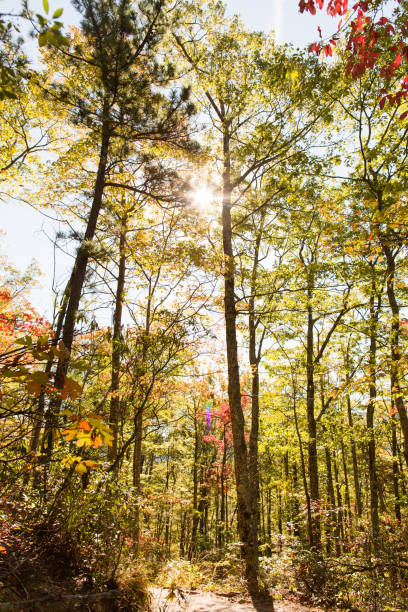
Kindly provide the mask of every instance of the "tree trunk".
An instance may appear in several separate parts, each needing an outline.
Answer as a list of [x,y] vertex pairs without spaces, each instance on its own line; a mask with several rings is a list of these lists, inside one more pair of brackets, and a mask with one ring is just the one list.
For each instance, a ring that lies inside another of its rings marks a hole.
[[339,556],[341,553],[340,534],[344,539],[343,520],[343,506],[340,483],[339,474],[337,466],[336,456],[336,452],[334,450],[333,457],[333,464],[335,476],[336,488],[337,499],[336,518],[336,552]]
[[370,301],[370,334],[369,357],[369,400],[366,417],[368,437],[368,461],[369,473],[370,495],[370,511],[374,552],[377,553],[379,545],[379,527],[378,504],[378,488],[376,464],[376,457],[374,427],[374,419],[375,405],[377,393],[376,382],[376,361],[377,339],[378,311],[375,307],[374,301],[375,283],[373,280]]
[[349,525],[351,525],[352,519],[351,507],[350,498],[350,492],[348,474],[345,447],[343,439],[341,441],[341,445],[342,461],[344,478],[345,486],[345,501],[347,509],[347,515],[346,519]]
[[305,496],[306,500],[307,519],[309,546],[312,547],[314,539],[313,536],[312,509],[311,504],[311,500],[307,481],[305,460],[304,455],[303,448],[303,444],[298,421],[296,403],[296,390],[294,386],[293,393],[293,410],[295,422],[296,433],[298,438],[301,469],[303,483]]
[[250,488],[250,501],[252,517],[252,524],[253,532],[252,537],[254,542],[258,542],[259,510],[259,479],[258,456],[259,420],[259,364],[262,345],[262,338],[257,352],[256,336],[257,328],[259,322],[256,318],[255,311],[255,301],[257,274],[258,274],[259,252],[262,237],[263,221],[262,216],[261,224],[256,238],[253,265],[251,279],[251,294],[249,302],[249,317],[248,321],[249,341],[249,360],[252,378],[251,385],[251,425],[249,445],[249,456],[248,473]]
[[89,243],[93,240],[102,203],[111,131],[109,122],[104,121],[102,125],[102,134],[100,154],[92,204],[87,226],[85,234],[77,253],[75,262],[69,282],[70,289],[68,302],[62,332],[62,341],[67,352],[65,357],[59,359],[55,376],[55,385],[58,390],[63,388],[68,367],[70,355],[72,348],[76,318],[83,287],[89,256]]
[[[392,403],[397,409],[403,436],[403,452],[405,460],[408,466],[408,418],[401,387],[401,353],[399,344],[400,334],[400,310],[395,293],[395,255],[386,236],[380,234],[380,241],[382,249],[386,259],[387,267],[387,295],[392,315],[390,340],[391,358],[391,366],[390,370]],[[383,210],[382,193],[378,193],[378,208],[381,213]]]
[[329,511],[327,523],[327,529],[326,546],[327,554],[331,555],[331,538],[334,531],[335,531],[336,554],[340,554],[337,529],[332,529],[336,524],[335,516],[336,506],[331,463],[331,456],[329,448],[325,445],[326,472],[327,476],[327,492],[329,504]]
[[[54,385],[59,392],[63,389],[71,355],[76,319],[85,278],[89,255],[89,247],[93,240],[102,203],[109,147],[111,135],[110,121],[104,120],[102,124],[101,144],[98,167],[96,178],[92,203],[85,234],[77,253],[73,269],[68,283],[69,293],[61,337],[65,350],[64,356],[59,358],[56,369]],[[62,402],[60,398],[51,403],[46,425],[47,447],[47,458],[50,460],[53,446],[53,437],[52,433],[57,424],[57,416]]]
[[[121,332],[126,268],[126,233],[127,229],[126,224],[126,216],[121,222],[121,227],[119,241],[119,260],[117,284],[115,299],[115,307],[113,319],[112,354],[111,386],[110,414],[109,419],[113,432],[113,438],[112,445],[109,449],[108,458],[113,461],[116,458],[118,450],[118,428],[120,409],[120,367],[122,347],[122,336]],[[118,470],[118,464],[115,470],[116,474]]]
[[259,588],[258,579],[259,568],[258,543],[254,536],[256,519],[252,512],[248,471],[248,455],[245,437],[245,424],[241,401],[241,396],[236,321],[235,288],[235,275],[232,239],[231,207],[232,203],[231,190],[230,138],[228,125],[225,121],[224,125],[223,148],[223,199],[222,216],[223,238],[224,268],[224,306],[228,370],[228,395],[230,408],[234,450],[234,464],[236,484],[237,506],[237,517],[238,531],[242,546],[242,554],[245,565],[245,575],[250,591],[257,592]]
[[398,456],[397,433],[396,428],[395,415],[393,415],[391,424],[392,428],[392,446],[393,468],[393,485],[395,501],[394,504],[395,515],[398,521],[401,522],[401,510],[399,488],[399,475]]
[[140,408],[135,418],[135,433],[133,463],[133,485],[135,488],[137,497],[137,501],[135,506],[134,521],[134,527],[136,543],[139,544],[140,530],[140,507],[141,485],[141,465],[142,449],[143,427],[143,410]]
[[220,518],[221,522],[220,529],[220,548],[224,547],[225,541],[225,534],[227,526],[226,508],[225,489],[225,473],[227,454],[226,426],[224,423],[223,436],[223,450],[221,470],[221,499]]
[[352,412],[350,395],[347,393],[347,407],[348,423],[350,430],[350,442],[352,458],[353,470],[353,474],[355,495],[357,515],[360,518],[362,514],[362,503],[360,482],[359,473],[356,444],[355,442],[353,428],[353,417]]
[[308,277],[307,281],[308,285],[307,295],[308,299],[307,311],[308,315],[307,324],[306,368],[307,382],[307,395],[306,399],[307,407],[308,437],[309,488],[312,513],[312,531],[310,544],[311,548],[319,549],[321,545],[320,522],[319,514],[320,510],[319,487],[318,461],[317,450],[317,430],[315,416],[315,393],[314,370],[314,324],[313,311],[311,302],[313,295],[314,284],[312,272],[308,271]]
[[[40,442],[41,431],[43,426],[43,420],[45,413],[45,402],[46,398],[44,386],[42,386],[38,399],[38,407],[35,418],[36,420],[30,442],[30,457],[34,466],[33,485],[34,489],[40,487],[40,477],[37,465],[36,452],[38,449]],[[51,342],[51,346],[57,346],[59,342],[69,296],[69,284],[66,285],[59,313],[57,319],[54,336]],[[48,359],[45,369],[45,373],[47,377],[51,374],[53,363],[53,359]],[[27,473],[27,477],[24,478],[24,485],[28,482],[29,473]],[[38,463],[44,463],[44,454]]]
[[193,558],[197,550],[197,531],[199,519],[198,508],[198,469],[199,447],[198,424],[196,415],[194,415],[194,453],[193,476],[193,512],[192,523],[191,544],[189,554],[190,561]]

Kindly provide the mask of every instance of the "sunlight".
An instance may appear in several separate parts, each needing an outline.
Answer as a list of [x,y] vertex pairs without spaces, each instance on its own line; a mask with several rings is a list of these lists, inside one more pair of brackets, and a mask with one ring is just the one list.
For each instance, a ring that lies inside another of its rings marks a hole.
[[194,207],[198,209],[203,212],[207,211],[213,206],[214,202],[214,192],[212,188],[207,184],[199,184],[191,193],[191,201]]

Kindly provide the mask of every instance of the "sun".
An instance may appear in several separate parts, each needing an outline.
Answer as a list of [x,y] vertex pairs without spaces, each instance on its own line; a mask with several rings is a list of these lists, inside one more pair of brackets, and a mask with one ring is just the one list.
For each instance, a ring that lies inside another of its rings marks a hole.
[[193,206],[201,211],[207,211],[213,207],[215,197],[213,189],[209,185],[203,184],[199,184],[196,188],[192,190],[191,195],[191,201]]

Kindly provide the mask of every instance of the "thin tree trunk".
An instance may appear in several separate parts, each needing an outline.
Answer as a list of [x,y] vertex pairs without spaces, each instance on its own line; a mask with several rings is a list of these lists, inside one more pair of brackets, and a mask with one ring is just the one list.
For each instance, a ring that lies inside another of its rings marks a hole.
[[[122,346],[122,333],[121,335],[125,280],[126,272],[126,243],[127,221],[126,216],[121,222],[121,227],[119,239],[119,260],[117,284],[115,299],[115,307],[113,319],[112,354],[111,386],[110,414],[109,419],[113,432],[113,438],[112,445],[109,449],[108,458],[113,461],[116,458],[118,450],[118,429],[120,410],[120,369]],[[118,463],[115,471],[116,475],[119,467]]]
[[312,528],[310,544],[311,548],[319,549],[321,545],[320,522],[319,476],[318,467],[317,444],[317,429],[315,415],[315,393],[314,370],[314,324],[313,311],[311,302],[313,295],[314,284],[312,272],[308,271],[307,286],[308,284],[307,295],[308,300],[307,311],[308,315],[307,322],[306,372],[307,378],[307,395],[306,399],[307,409],[308,435],[308,456],[310,501],[312,509]]
[[[326,473],[327,477],[327,492],[329,504],[329,510],[327,522],[327,529],[326,546],[327,554],[330,555],[332,549],[331,540],[334,530],[333,528],[336,524],[335,516],[336,506],[331,463],[331,456],[329,448],[325,446]],[[337,531],[335,535],[336,554],[340,554]]]
[[[46,397],[44,385],[42,386],[38,399],[38,408],[36,412],[36,420],[33,431],[32,437],[30,441],[30,456],[34,466],[33,487],[38,488],[40,484],[40,478],[39,471],[37,467],[36,452],[38,449],[40,442],[41,431],[43,426],[43,420],[45,413],[45,403]],[[54,336],[50,345],[56,347],[59,343],[69,295],[69,284],[66,285],[59,313],[57,319]],[[53,359],[48,359],[45,369],[45,373],[48,378],[51,373],[53,364]],[[27,484],[29,475],[28,473],[26,478],[24,480],[24,484]],[[42,458],[39,462],[40,464],[44,462],[44,454]]]
[[258,456],[259,420],[259,365],[262,346],[262,337],[259,342],[259,347],[257,352],[256,337],[257,327],[260,321],[256,319],[255,310],[255,306],[256,284],[258,271],[259,257],[259,253],[262,236],[263,224],[263,216],[260,227],[256,238],[252,272],[251,277],[251,294],[249,302],[248,333],[249,331],[249,360],[252,378],[251,385],[251,426],[249,444],[249,456],[248,473],[250,488],[250,499],[252,518],[252,526],[253,530],[252,539],[258,543],[259,511],[259,479]]
[[[391,360],[390,376],[391,380],[391,387],[392,403],[397,408],[403,437],[403,454],[408,467],[408,418],[401,386],[401,352],[399,343],[400,337],[400,310],[395,293],[395,255],[389,243],[388,237],[380,234],[380,241],[382,249],[386,259],[387,267],[387,280],[386,284],[388,301],[391,309],[392,317],[390,338]],[[383,206],[382,193],[377,194],[379,212],[383,212]]]
[[399,475],[398,456],[397,433],[396,428],[395,415],[393,415],[391,424],[392,428],[392,445],[393,467],[393,483],[394,495],[395,499],[394,504],[395,515],[398,521],[401,522],[401,509],[399,489]]
[[199,447],[198,426],[196,414],[194,416],[194,453],[193,476],[193,513],[192,522],[191,545],[189,553],[189,559],[193,558],[197,550],[197,532],[199,519],[198,508],[198,469]]
[[337,499],[336,518],[336,552],[339,556],[341,554],[341,550],[340,535],[344,538],[343,523],[343,504],[342,500],[341,489],[336,457],[336,453],[334,450],[333,457],[333,464],[335,476],[336,488]]
[[375,283],[373,280],[370,301],[370,335],[369,358],[369,400],[366,417],[368,437],[368,458],[370,493],[370,511],[374,552],[377,553],[379,546],[379,527],[378,504],[378,486],[376,464],[376,456],[374,426],[374,420],[375,404],[377,395],[376,380],[376,359],[377,341],[378,311],[375,307],[374,299],[375,287]]
[[225,473],[227,454],[226,427],[224,423],[223,434],[223,450],[221,470],[221,499],[220,518],[221,522],[220,531],[220,547],[222,548],[225,543],[225,533],[227,525],[226,512],[225,487]]
[[294,392],[293,401],[293,410],[295,422],[295,426],[298,440],[300,457],[302,478],[306,500],[307,518],[308,533],[309,545],[312,546],[314,541],[313,536],[312,510],[311,505],[311,500],[307,481],[305,460],[304,457],[303,444],[298,421],[296,405],[296,391],[294,387],[293,394]]
[[350,498],[350,492],[347,467],[345,447],[343,439],[341,441],[341,445],[342,461],[344,477],[345,487],[345,501],[347,509],[347,520],[350,526],[352,521],[352,516]]
[[347,407],[348,423],[350,431],[350,442],[352,458],[353,470],[354,487],[356,504],[357,515],[360,519],[363,510],[362,503],[360,481],[358,464],[356,443],[355,442],[353,428],[353,417],[352,412],[350,395],[347,393]]

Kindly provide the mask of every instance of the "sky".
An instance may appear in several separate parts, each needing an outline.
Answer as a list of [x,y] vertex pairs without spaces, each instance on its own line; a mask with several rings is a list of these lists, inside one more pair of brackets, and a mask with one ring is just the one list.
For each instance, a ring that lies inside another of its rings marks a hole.
[[[54,266],[52,238],[58,228],[48,219],[25,204],[0,201],[0,253],[6,254],[11,264],[22,271],[35,259],[42,273],[37,286],[32,292],[31,301],[41,314],[50,315],[50,306],[52,298],[51,290]],[[245,24],[251,29],[268,31],[273,30],[278,43],[290,43],[297,47],[304,47],[317,38],[317,25],[321,26],[324,34],[334,33],[336,23],[323,13],[315,17],[307,14],[299,15],[298,10],[298,0],[226,0],[228,14],[240,13]],[[63,7],[64,11],[61,19],[66,24],[73,23],[75,13],[68,0],[49,0],[51,14],[57,8]],[[58,280],[62,280],[71,265],[71,258],[60,254],[58,258]],[[16,0],[0,0],[2,12],[9,10],[16,12]],[[43,14],[42,0],[29,0],[29,5],[32,10]]]

